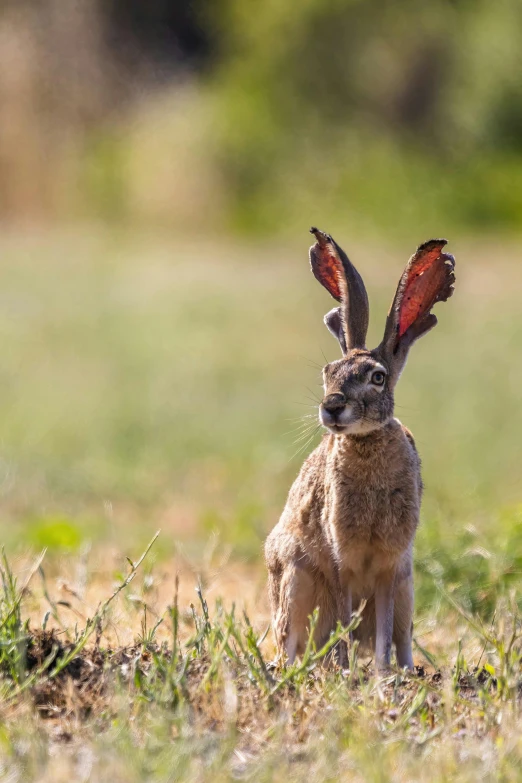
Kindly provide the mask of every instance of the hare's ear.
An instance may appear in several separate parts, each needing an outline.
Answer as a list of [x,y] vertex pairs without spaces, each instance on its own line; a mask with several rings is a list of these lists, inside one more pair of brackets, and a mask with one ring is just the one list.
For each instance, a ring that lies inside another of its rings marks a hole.
[[378,350],[389,366],[392,382],[396,382],[404,366],[412,343],[436,325],[438,319],[430,311],[437,302],[446,300],[452,295],[455,280],[454,271],[455,262],[453,256],[442,252],[443,247],[447,244],[446,240],[438,239],[429,241],[421,245],[410,259],[400,280],[386,323],[383,341]]
[[343,354],[346,355],[348,351],[341,312],[341,307],[333,309],[326,314],[323,319],[326,326],[333,336],[337,338],[340,344]]
[[344,252],[331,237],[313,227],[310,232],[315,235],[317,241],[310,249],[310,260],[313,273],[316,278],[337,301],[341,302],[341,307],[332,311],[325,316],[325,322],[330,331],[338,338],[345,355],[351,348],[364,348],[369,320],[369,309],[367,293],[361,277]]

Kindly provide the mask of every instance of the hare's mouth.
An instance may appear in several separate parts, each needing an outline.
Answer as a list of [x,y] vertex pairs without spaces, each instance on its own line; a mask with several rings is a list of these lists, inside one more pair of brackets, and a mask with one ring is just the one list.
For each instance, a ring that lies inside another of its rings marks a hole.
[[329,432],[335,435],[363,435],[378,429],[382,426],[382,422],[378,422],[371,420],[364,416],[354,416],[352,411],[351,415],[347,416],[342,414],[334,419],[323,413],[320,417],[321,423]]
[[330,424],[332,425],[327,425],[327,429],[331,431],[332,433],[337,434],[341,434],[346,431],[350,428],[350,425],[336,424]]
[[354,413],[352,404],[347,404],[341,409],[337,408],[330,410],[323,405],[321,405],[319,413],[319,418],[322,425],[331,432],[335,434],[341,434],[349,430],[359,418]]

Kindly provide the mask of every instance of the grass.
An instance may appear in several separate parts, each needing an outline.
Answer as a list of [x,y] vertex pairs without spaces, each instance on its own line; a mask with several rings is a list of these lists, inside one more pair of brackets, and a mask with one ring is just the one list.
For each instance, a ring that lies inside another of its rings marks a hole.
[[[261,552],[263,538],[280,513],[288,487],[319,433],[295,442],[317,403],[320,365],[339,354],[321,321],[330,303],[306,269],[306,230],[296,247],[272,243],[251,245],[89,229],[5,235],[1,242],[0,476],[2,489],[3,588],[0,600],[0,777],[16,780],[168,781],[301,779],[305,774],[319,780],[516,780],[520,761],[520,576],[522,572],[522,509],[519,483],[522,367],[517,359],[521,336],[519,246],[500,240],[457,239],[450,245],[458,260],[456,297],[440,307],[440,326],[415,347],[397,393],[397,415],[413,430],[422,456],[426,491],[416,549],[416,676],[375,679],[371,662],[353,655],[349,672],[341,673],[319,663],[325,652],[310,649],[306,660],[293,668],[275,668]],[[353,247],[335,226],[325,226],[344,244],[368,281],[372,309],[371,342],[376,343],[399,274],[418,237],[405,249],[370,243]],[[158,527],[162,532],[141,563],[139,559]]]
[[[411,676],[398,671],[376,679],[370,662],[359,658],[356,647],[350,652],[350,669],[342,672],[324,662],[331,648],[350,631],[339,627],[321,651],[309,645],[301,660],[289,667],[270,664],[271,642],[236,605],[225,606],[220,600],[212,611],[200,586],[190,607],[182,607],[176,582],[171,601],[151,623],[143,606],[141,631],[131,645],[113,647],[104,637],[110,620],[109,607],[122,596],[150,550],[153,540],[138,561],[129,563],[128,573],[82,628],[55,630],[31,627],[20,612],[31,581],[19,589],[6,557],[1,565],[4,590],[0,607],[1,767],[5,779],[58,781],[74,779],[99,781],[300,780],[306,773],[316,780],[477,780],[516,780],[520,762],[520,666],[522,658],[522,628],[515,602],[499,601],[496,621],[486,628],[442,589],[446,613],[446,636],[442,633],[427,665],[418,666]],[[452,666],[442,665],[437,652],[453,655]],[[481,652],[470,661],[465,654],[472,646]],[[33,580],[41,566],[41,560],[30,570]]]

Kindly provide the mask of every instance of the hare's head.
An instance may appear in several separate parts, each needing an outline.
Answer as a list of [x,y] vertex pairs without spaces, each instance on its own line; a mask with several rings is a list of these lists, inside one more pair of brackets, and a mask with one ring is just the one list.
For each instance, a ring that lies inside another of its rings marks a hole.
[[442,252],[446,240],[430,240],[419,247],[408,263],[401,278],[386,321],[383,340],[377,348],[369,350],[365,347],[369,318],[368,296],[361,277],[344,252],[330,236],[313,227],[311,231],[317,240],[310,250],[310,259],[313,273],[318,280],[341,305],[328,313],[324,320],[329,330],[339,341],[344,357],[326,365],[323,370],[325,396],[320,406],[320,419],[323,425],[336,434],[362,435],[383,426],[393,415],[395,386],[405,364],[412,343],[436,325],[437,320],[430,310],[437,301],[445,301],[453,293],[454,275],[454,258]]

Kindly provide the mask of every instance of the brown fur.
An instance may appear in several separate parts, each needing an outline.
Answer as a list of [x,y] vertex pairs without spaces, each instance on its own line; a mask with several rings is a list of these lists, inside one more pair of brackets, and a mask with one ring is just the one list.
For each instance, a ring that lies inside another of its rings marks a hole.
[[[412,668],[411,640],[413,609],[413,542],[419,518],[422,489],[420,461],[411,433],[393,416],[393,391],[412,340],[412,331],[395,340],[393,352],[386,347],[401,315],[401,299],[395,296],[396,319],[391,310],[383,343],[373,352],[361,347],[344,348],[364,341],[368,322],[367,299],[358,291],[358,310],[348,302],[342,300],[339,341],[346,357],[323,368],[325,394],[320,410],[321,421],[330,431],[306,461],[293,485],[280,520],[266,540],[265,551],[274,628],[278,649],[292,660],[303,651],[307,641],[310,615],[318,606],[319,618],[315,632],[317,645],[323,645],[339,619],[346,626],[363,598],[367,601],[360,626],[352,634],[365,645],[374,645],[377,665],[382,670],[390,664],[392,640],[395,645],[398,666]],[[334,289],[332,282],[337,269],[342,277],[350,262],[333,240],[314,229],[318,241],[312,250],[315,275],[333,294],[344,290],[349,298],[349,284],[344,277]],[[322,252],[326,247],[326,272],[321,268]],[[427,304],[422,313],[423,325],[430,314]],[[342,254],[343,263],[335,267],[333,261]],[[422,255],[424,247],[434,247],[428,243],[416,252]],[[448,279],[442,281],[448,289]]]

